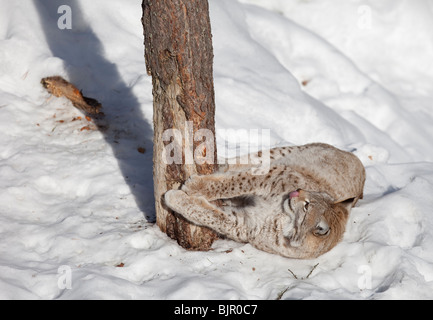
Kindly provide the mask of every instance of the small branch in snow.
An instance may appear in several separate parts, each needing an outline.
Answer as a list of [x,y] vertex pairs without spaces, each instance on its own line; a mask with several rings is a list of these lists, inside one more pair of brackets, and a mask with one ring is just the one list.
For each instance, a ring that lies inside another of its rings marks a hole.
[[293,273],[289,268],[288,270],[293,276],[296,280],[298,279],[296,275],[295,273],[294,275],[294,271]]
[[[281,291],[277,296],[276,300],[281,300],[281,299],[284,295],[290,288],[292,286],[288,286],[288,287]],[[309,279],[309,278],[313,272],[319,264],[318,262],[316,265],[314,265],[308,274],[305,278],[300,278],[300,280],[304,280]],[[298,280],[298,278],[297,276],[292,270],[288,269],[288,270],[292,275],[294,278],[294,279]]]
[[48,92],[57,97],[63,96],[70,100],[75,107],[80,110],[86,113],[91,115],[95,115],[102,114],[101,110],[102,106],[98,101],[92,98],[87,97],[83,96],[81,91],[75,86],[59,76],[52,76],[41,79],[41,83],[45,89],[46,88]]
[[306,278],[307,280],[319,264],[318,262],[317,264],[313,266],[313,267],[307,276]]

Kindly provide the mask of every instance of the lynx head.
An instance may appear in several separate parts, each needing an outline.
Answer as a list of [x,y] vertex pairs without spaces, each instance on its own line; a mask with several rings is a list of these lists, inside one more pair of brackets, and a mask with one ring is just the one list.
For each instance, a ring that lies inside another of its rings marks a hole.
[[288,246],[295,248],[299,248],[299,258],[314,258],[328,251],[332,248],[341,240],[350,211],[355,202],[355,198],[345,199],[341,201],[337,201],[325,192],[311,192],[298,189],[298,190],[289,193],[283,202],[283,208],[285,213],[291,218],[291,222],[284,231]]

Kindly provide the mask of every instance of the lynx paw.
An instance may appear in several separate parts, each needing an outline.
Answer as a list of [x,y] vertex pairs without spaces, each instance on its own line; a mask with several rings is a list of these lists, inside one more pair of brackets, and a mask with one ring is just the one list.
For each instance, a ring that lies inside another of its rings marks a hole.
[[185,201],[184,201],[187,196],[182,190],[168,190],[164,195],[164,201],[167,206],[171,209],[176,212],[181,213],[183,208],[185,208]]
[[205,182],[203,176],[195,175],[191,175],[188,179],[184,184],[182,187],[182,191],[191,196],[203,196],[204,194],[203,192],[205,188]]

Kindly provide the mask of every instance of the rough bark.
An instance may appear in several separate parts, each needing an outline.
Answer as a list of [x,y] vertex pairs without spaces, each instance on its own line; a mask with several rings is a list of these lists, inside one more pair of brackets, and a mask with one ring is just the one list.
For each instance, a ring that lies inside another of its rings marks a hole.
[[[192,173],[207,174],[214,172],[216,165],[216,153],[215,134],[212,143],[214,148],[213,161],[200,165],[196,163],[186,164],[188,155],[185,151],[192,150],[194,156],[195,149],[204,141],[195,141],[190,137],[200,129],[208,129],[215,133],[214,117],[215,109],[213,78],[213,53],[208,4],[207,0],[142,0],[143,15],[142,20],[144,31],[145,57],[148,74],[152,76],[154,105],[154,151],[153,155],[154,171],[154,184],[156,216],[158,226],[172,238],[176,239],[181,246],[188,249],[201,250],[208,250],[217,236],[212,230],[193,225],[167,209],[163,204],[162,197],[167,190],[179,187]],[[163,141],[163,133],[169,129],[177,129],[182,135],[182,163],[166,165],[163,150],[171,141]]]

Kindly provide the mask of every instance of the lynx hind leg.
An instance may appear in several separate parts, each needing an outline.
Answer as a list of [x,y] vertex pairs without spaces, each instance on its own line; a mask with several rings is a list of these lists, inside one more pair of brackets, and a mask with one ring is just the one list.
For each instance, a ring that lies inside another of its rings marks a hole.
[[238,190],[236,181],[234,176],[230,174],[226,174],[214,173],[216,174],[204,175],[193,175],[186,181],[182,187],[182,191],[183,191],[190,196],[201,196],[205,197],[209,201],[211,201],[223,198],[230,198],[238,196],[242,194],[241,190]]
[[218,172],[222,173],[231,172],[241,172],[250,170],[256,168],[259,164],[254,161],[250,158],[256,159],[256,155],[252,154],[254,155],[247,154],[240,157],[225,159],[224,163],[220,164],[218,168]]
[[[257,176],[253,175],[249,172],[228,172],[226,173],[216,173],[208,175],[193,175],[186,181],[182,187],[182,191],[191,196],[203,196],[209,201],[232,198],[247,195],[263,195],[269,193],[267,189],[267,184],[264,183],[265,175]],[[285,168],[279,168],[280,170]]]
[[236,241],[245,242],[246,240],[245,235],[246,233],[243,229],[243,227],[238,225],[236,216],[228,214],[217,207],[208,202],[205,198],[201,197],[190,196],[181,190],[170,190],[165,193],[164,197],[166,205],[174,211],[180,214],[189,221],[200,226],[208,227],[220,234]]

